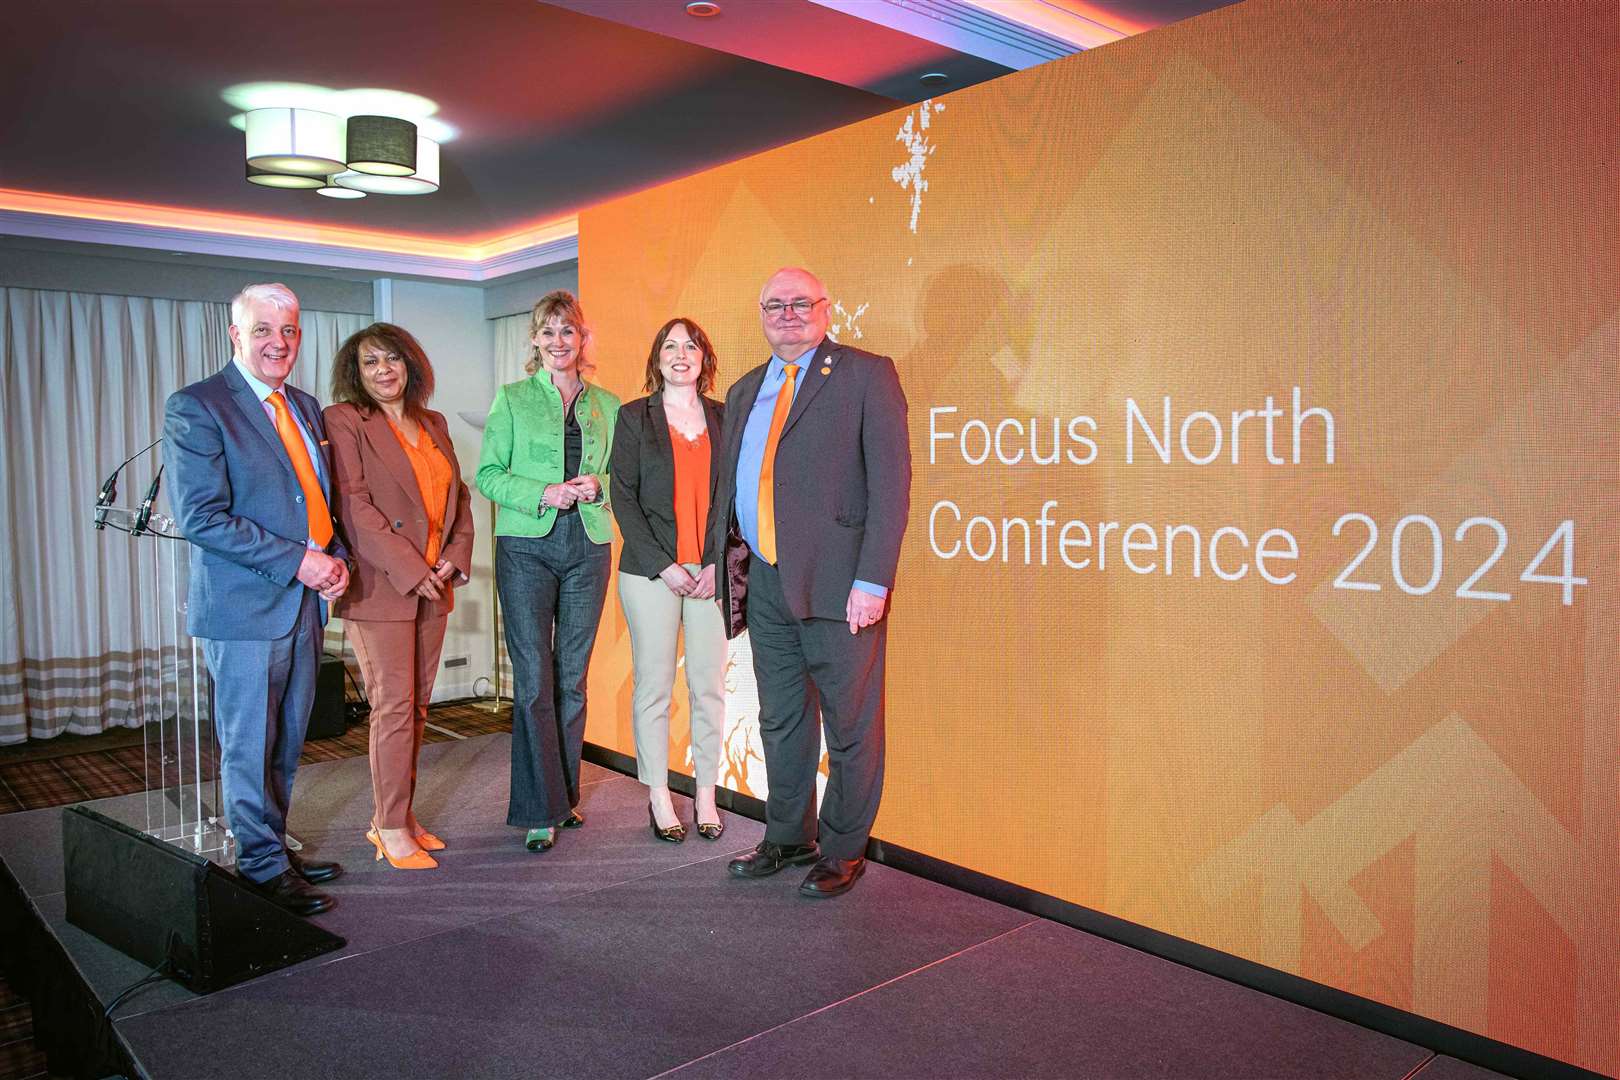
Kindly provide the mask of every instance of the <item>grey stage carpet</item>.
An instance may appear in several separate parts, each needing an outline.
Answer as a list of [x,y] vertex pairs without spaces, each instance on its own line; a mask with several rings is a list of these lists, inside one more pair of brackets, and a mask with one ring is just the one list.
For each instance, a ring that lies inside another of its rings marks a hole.
[[[203,998],[167,982],[131,997],[118,1011],[117,1029],[142,1070],[152,1077],[681,1077],[891,1077],[1304,1078],[1474,1080],[1493,1075],[1390,1038],[1059,925],[873,864],[853,893],[831,902],[799,898],[797,868],[761,882],[730,879],[724,862],[761,839],[762,826],[729,813],[721,842],[658,843],[648,830],[643,789],[633,779],[586,765],[582,830],[564,832],[553,851],[533,855],[504,823],[509,737],[496,735],[424,747],[418,801],[420,817],[451,844],[438,871],[406,874],[376,862],[362,834],[371,811],[365,758],[308,766],[300,774],[291,829],[313,853],[345,862],[347,874],[330,888],[340,905],[318,921],[349,940],[347,948]],[[0,816],[0,855],[39,904],[104,1002],[143,973],[143,967],[62,922],[59,809]],[[103,812],[140,823],[139,796],[94,803]]]

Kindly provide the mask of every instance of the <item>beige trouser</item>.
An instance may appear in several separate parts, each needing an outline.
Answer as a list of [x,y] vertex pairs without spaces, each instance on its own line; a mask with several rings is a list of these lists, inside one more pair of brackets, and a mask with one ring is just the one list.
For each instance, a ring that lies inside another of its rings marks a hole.
[[[677,663],[677,635],[684,627],[695,780],[700,787],[716,785],[725,711],[723,683],[727,649],[724,624],[716,600],[675,596],[660,578],[650,579],[622,572],[618,574],[619,594],[631,636],[634,674],[633,723],[639,781],[654,787],[668,784],[670,705]],[[686,569],[696,577],[701,567],[687,563]]]

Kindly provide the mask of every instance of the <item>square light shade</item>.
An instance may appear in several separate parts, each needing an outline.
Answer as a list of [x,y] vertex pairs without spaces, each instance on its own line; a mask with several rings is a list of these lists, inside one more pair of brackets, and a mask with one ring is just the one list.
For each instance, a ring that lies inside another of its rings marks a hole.
[[414,123],[398,118],[379,115],[355,115],[347,120],[346,159],[349,170],[370,175],[389,176],[409,176],[417,170],[417,129]]
[[305,175],[281,173],[258,168],[250,164],[246,168],[246,178],[249,183],[270,188],[311,190],[320,188],[324,182],[320,177]]
[[440,185],[440,148],[437,142],[418,135],[416,149],[416,172],[410,176],[379,176],[353,171],[333,176],[333,184],[373,194],[406,195],[423,194],[437,191]]
[[285,108],[266,108],[246,113],[246,157],[248,166],[279,174],[300,174],[321,178],[343,169],[344,141],[344,121],[335,115],[309,110]]

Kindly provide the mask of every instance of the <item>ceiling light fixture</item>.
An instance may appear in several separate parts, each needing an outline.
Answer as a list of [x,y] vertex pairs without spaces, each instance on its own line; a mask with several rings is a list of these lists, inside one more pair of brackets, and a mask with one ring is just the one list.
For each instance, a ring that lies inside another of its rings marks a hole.
[[220,96],[224,102],[238,111],[229,122],[239,130],[246,130],[245,112],[261,108],[298,108],[319,111],[345,118],[357,115],[381,115],[401,118],[415,123],[420,133],[442,144],[454,141],[458,134],[455,128],[437,116],[439,105],[434,101],[416,94],[382,88],[336,89],[317,85],[291,82],[256,82],[236,84],[223,90]]
[[949,82],[949,76],[945,73],[936,71],[923,74],[919,77],[919,81],[925,86],[931,89],[941,88]]
[[322,178],[315,176],[290,174],[261,169],[249,164],[246,167],[246,178],[248,182],[259,186],[282,189],[297,190],[313,190],[321,187],[324,182]]
[[414,174],[409,176],[390,176],[351,171],[335,175],[331,181],[339,186],[370,194],[411,195],[427,194],[438,190],[440,185],[440,160],[439,145],[432,140],[418,136],[416,142],[415,160],[416,166]]
[[344,122],[332,114],[293,108],[254,109],[246,117],[246,161],[250,167],[280,174],[297,174],[321,177],[342,169],[344,154]]
[[[367,194],[414,195],[433,193],[440,188],[440,140],[425,135],[418,121],[374,110],[394,100],[416,111],[434,111],[438,106],[424,98],[383,90],[327,91],[322,88],[288,84],[289,96],[276,106],[265,100],[277,84],[246,84],[226,92],[227,100],[249,102],[257,106],[231,120],[246,133],[246,180],[262,187],[314,190],[332,199],[358,199]],[[330,100],[374,105],[373,110],[335,113],[300,107],[322,94]],[[455,132],[440,120],[422,120],[430,133]]]
[[338,179],[342,177],[357,176],[364,174],[345,172],[328,178],[323,186],[317,188],[317,194],[336,199],[345,200],[364,198],[367,193],[357,189],[341,185]]
[[717,16],[721,14],[720,5],[712,0],[692,0],[684,6],[687,14],[699,18],[708,18]]
[[417,129],[415,124],[407,120],[381,115],[355,115],[347,120],[346,157],[348,169],[355,172],[381,176],[409,177],[417,170]]

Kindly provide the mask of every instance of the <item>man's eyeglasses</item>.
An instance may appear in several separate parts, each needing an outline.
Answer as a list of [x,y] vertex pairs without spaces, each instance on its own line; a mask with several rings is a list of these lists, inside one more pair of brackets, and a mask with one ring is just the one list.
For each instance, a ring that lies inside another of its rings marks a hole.
[[780,317],[786,310],[790,309],[802,318],[812,312],[817,305],[827,301],[824,297],[813,300],[801,298],[788,302],[774,300],[763,302],[760,306],[765,315],[772,318]]

